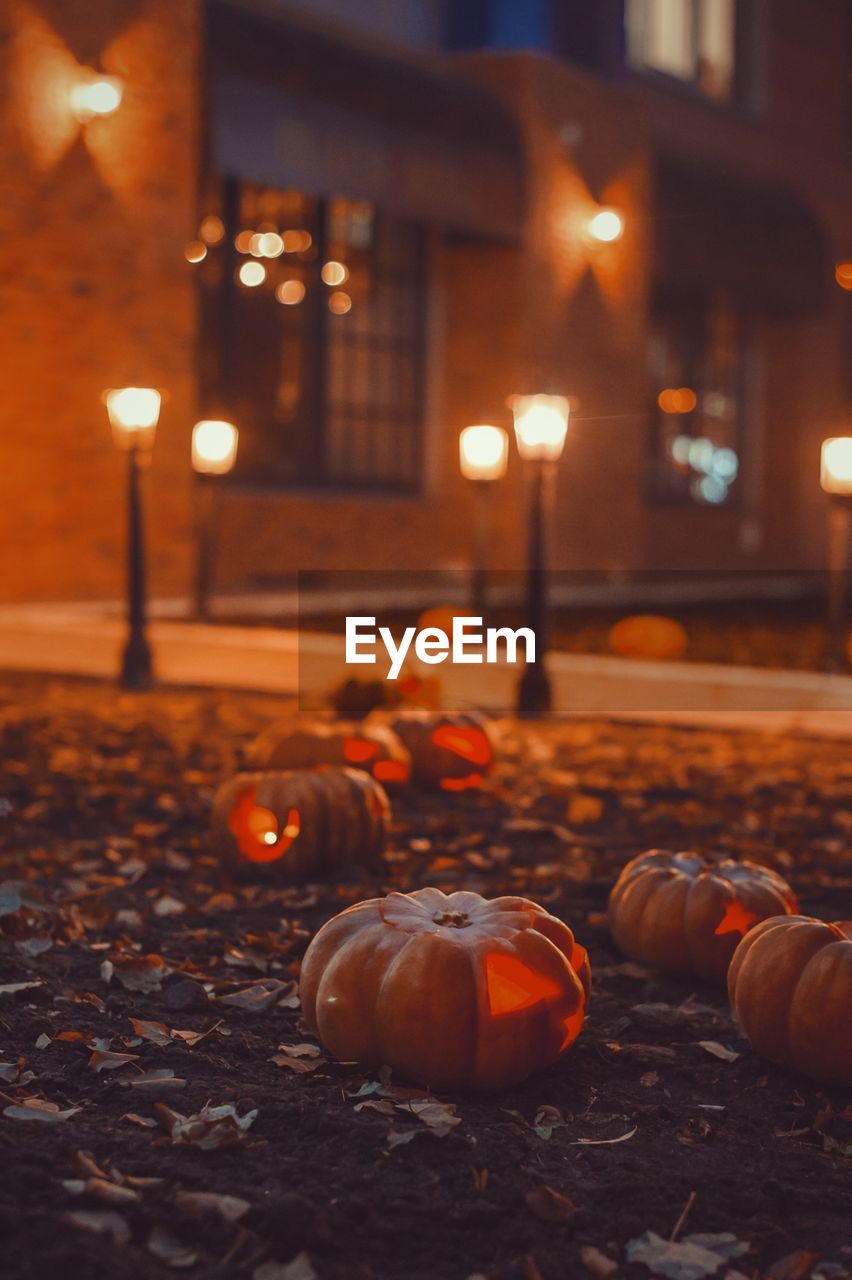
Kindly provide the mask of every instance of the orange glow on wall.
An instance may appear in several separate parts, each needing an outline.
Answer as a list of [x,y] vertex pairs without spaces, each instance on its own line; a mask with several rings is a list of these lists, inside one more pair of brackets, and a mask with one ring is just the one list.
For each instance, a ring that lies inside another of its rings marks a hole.
[[[485,969],[490,1014],[497,1015],[515,1013],[546,1000],[560,997],[563,989],[553,980],[535,972],[513,955],[497,952],[485,956]],[[582,1023],[582,1007],[579,1015]]]

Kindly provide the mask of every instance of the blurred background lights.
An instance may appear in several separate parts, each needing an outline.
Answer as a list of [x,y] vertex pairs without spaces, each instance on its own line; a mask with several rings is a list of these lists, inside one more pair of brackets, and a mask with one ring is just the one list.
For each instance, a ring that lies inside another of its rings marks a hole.
[[245,286],[251,288],[256,287],[262,284],[266,277],[266,268],[259,262],[251,261],[245,263],[239,268],[238,275],[239,281]]
[[203,242],[195,240],[188,243],[184,251],[184,256],[189,263],[199,263],[207,256],[207,247]]
[[849,291],[852,290],[852,261],[844,261],[837,264],[835,271],[835,278],[838,285],[845,290]]
[[276,258],[284,252],[284,243],[283,238],[276,232],[272,231],[268,231],[259,236],[259,247],[261,255],[268,258]]
[[611,243],[620,239],[624,230],[624,220],[620,213],[610,208],[605,208],[600,210],[591,217],[588,224],[588,232],[592,239],[600,243]]
[[294,253],[305,252],[311,247],[312,239],[310,233],[304,230],[289,230],[284,232],[283,239],[284,251],[288,253]]
[[691,436],[683,435],[679,435],[672,440],[669,447],[671,455],[675,462],[681,465],[688,465],[689,459],[689,451],[692,440]]
[[227,474],[233,467],[237,456],[238,436],[237,428],[231,423],[221,420],[202,420],[194,426],[192,434],[192,466],[199,474],[215,475]]
[[290,279],[279,284],[275,292],[275,296],[278,301],[285,305],[295,305],[299,303],[304,299],[305,293],[305,286],[302,281],[295,279]]
[[205,243],[209,245],[219,244],[225,236],[225,227],[221,218],[216,215],[208,215],[202,220],[199,230],[199,238]]
[[828,493],[852,495],[852,437],[833,437],[823,441],[821,448],[820,482],[823,489]]
[[239,253],[247,254],[251,252],[251,246],[255,233],[249,230],[243,230],[237,234],[234,241],[235,247]]
[[352,300],[348,293],[338,290],[331,294],[328,300],[328,305],[333,314],[339,315],[343,315],[349,312],[352,306]]
[[709,472],[714,454],[714,447],[712,442],[705,437],[698,437],[690,441],[688,453],[689,465],[695,470],[703,472]]
[[713,505],[718,505],[726,500],[728,493],[728,485],[720,478],[712,474],[703,476],[697,483],[697,494],[701,501]]
[[679,414],[690,413],[695,409],[697,401],[696,394],[691,388],[685,387],[678,388],[665,388],[661,390],[657,398],[657,404],[661,411],[667,414]]
[[348,270],[345,265],[337,261],[329,261],[324,264],[321,273],[322,279],[328,286],[336,286],[344,283],[348,277]]
[[508,434],[501,428],[488,424],[476,424],[463,428],[459,438],[460,469],[465,478],[478,481],[488,481],[500,479],[506,472],[508,457]]
[[717,477],[729,483],[735,479],[738,473],[738,457],[734,450],[727,447],[715,449],[711,462],[711,473]]
[[76,117],[83,124],[94,118],[108,116],[114,113],[121,104],[123,93],[122,83],[117,77],[104,76],[91,71],[83,73],[83,78],[73,86],[70,93],[71,107]]

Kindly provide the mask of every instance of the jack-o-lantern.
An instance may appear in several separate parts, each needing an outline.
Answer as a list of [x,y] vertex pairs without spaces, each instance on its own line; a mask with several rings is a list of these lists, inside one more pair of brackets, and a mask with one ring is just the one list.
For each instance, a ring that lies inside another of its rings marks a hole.
[[681,624],[668,617],[653,615],[632,615],[621,620],[612,627],[609,634],[609,644],[612,651],[620,656],[662,660],[681,659],[687,648],[687,633]]
[[322,770],[239,774],[221,787],[214,800],[211,827],[211,844],[218,857],[234,866],[281,878],[320,876],[348,864],[379,868],[386,841],[390,807],[384,789],[368,775],[348,768],[330,768]]
[[739,943],[728,972],[728,987],[732,1006],[740,1027],[754,1049],[765,1058],[821,1081],[852,1087],[852,922],[828,923],[794,914],[769,919],[756,926]]
[[495,736],[493,728],[485,718],[475,713],[444,713],[412,708],[394,719],[390,725],[411,754],[413,781],[428,787],[434,787],[450,792],[478,788],[494,763],[495,753]]
[[447,895],[432,887],[407,895],[396,893],[352,906],[323,926],[310,944],[301,966],[300,991],[304,1020],[334,1056],[369,1066],[387,1064],[408,1078],[433,1088],[491,1090],[507,1087],[552,1064],[580,1034],[590,985],[590,967],[585,949],[576,943],[570,929],[534,902],[514,896],[488,901],[473,892],[460,891]]
[[653,851],[636,857],[624,867],[609,897],[609,922],[611,933],[620,950],[637,961],[668,971],[694,974],[708,981],[723,982],[736,946],[747,931],[767,917],[796,912],[797,902],[789,885],[771,869],[747,862],[709,862],[692,852]]
[[368,772],[384,786],[403,785],[409,781],[411,770],[410,754],[390,727],[376,723],[368,725],[351,725],[343,723],[300,723],[292,720],[270,724],[258,737],[249,751],[250,767],[261,770],[284,770],[314,768],[327,765],[346,766]]

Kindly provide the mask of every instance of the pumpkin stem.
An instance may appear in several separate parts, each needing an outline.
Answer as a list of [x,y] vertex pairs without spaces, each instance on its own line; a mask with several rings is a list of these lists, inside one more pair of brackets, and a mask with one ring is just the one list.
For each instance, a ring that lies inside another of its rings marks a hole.
[[459,928],[469,927],[470,920],[466,912],[458,910],[447,910],[437,913],[432,917],[435,923],[446,927]]

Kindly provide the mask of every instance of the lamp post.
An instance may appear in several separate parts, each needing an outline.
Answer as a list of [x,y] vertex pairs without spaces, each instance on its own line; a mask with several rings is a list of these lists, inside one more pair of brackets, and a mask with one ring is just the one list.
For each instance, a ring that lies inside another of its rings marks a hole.
[[218,492],[216,478],[229,473],[235,464],[238,445],[238,430],[232,423],[222,420],[201,420],[194,426],[192,434],[192,464],[197,477],[195,489],[196,565],[194,597],[195,603],[194,615],[198,620],[207,621],[209,617],[209,599],[216,542],[216,523]]
[[533,718],[550,712],[552,701],[551,684],[545,668],[548,636],[548,613],[546,531],[552,514],[555,468],[563,449],[567,432],[570,407],[568,399],[562,396],[539,394],[513,397],[511,402],[518,452],[527,463],[531,474],[530,520],[526,597],[526,623],[534,632],[536,643],[536,662],[526,665],[518,686],[517,713],[519,717]]
[[152,660],[146,633],[146,575],[143,519],[140,486],[141,458],[148,459],[153,446],[161,405],[161,393],[155,389],[130,386],[105,392],[104,399],[116,446],[128,455],[127,520],[127,607],[128,637],[122,656],[121,683],[125,688],[142,689],[149,687],[152,681]]
[[827,565],[827,625],[824,655],[825,666],[831,670],[841,670],[846,664],[844,633],[847,579],[849,564],[850,526],[852,522],[852,437],[832,437],[823,441],[821,449],[820,483],[829,498],[828,512]]
[[476,424],[464,428],[459,435],[459,456],[462,475],[472,484],[475,506],[474,559],[471,580],[471,606],[474,614],[481,617],[485,615],[493,485],[505,475],[508,458],[508,435],[502,428],[488,424]]

